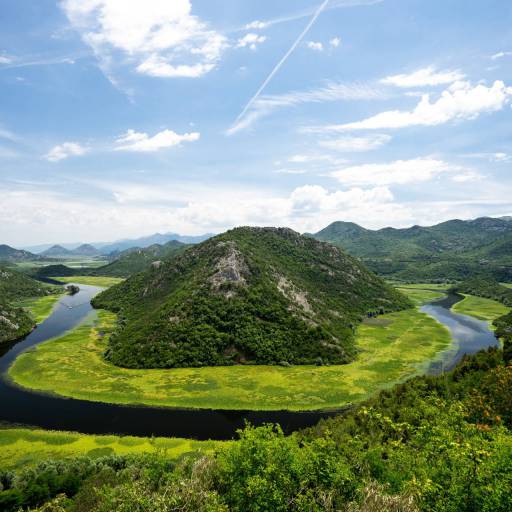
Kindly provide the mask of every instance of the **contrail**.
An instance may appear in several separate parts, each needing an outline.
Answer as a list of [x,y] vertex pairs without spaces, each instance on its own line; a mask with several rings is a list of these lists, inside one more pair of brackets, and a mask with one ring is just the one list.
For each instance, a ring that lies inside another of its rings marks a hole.
[[304,29],[286,53],[277,64],[262,84],[255,94],[246,105],[233,124],[236,125],[245,114],[254,102],[259,96],[268,84],[300,43],[317,19],[318,17],[326,7],[330,0],[324,0],[315,12],[310,20]]

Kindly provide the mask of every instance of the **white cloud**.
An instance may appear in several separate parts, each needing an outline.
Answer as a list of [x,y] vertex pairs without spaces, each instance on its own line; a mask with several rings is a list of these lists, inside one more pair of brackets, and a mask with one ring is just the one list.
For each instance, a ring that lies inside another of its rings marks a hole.
[[78,143],[72,142],[66,142],[59,145],[54,146],[43,158],[51,162],[58,162],[62,160],[66,159],[71,156],[81,156],[85,154],[88,150],[87,148],[82,146]]
[[339,37],[335,37],[330,39],[329,43],[331,47],[335,48],[339,47],[341,43],[341,39]]
[[364,137],[357,137],[347,136],[335,139],[327,140],[323,140],[319,142],[319,145],[325,148],[342,152],[361,152],[374,150],[390,142],[392,138],[391,136],[384,134],[377,134],[373,135],[369,135]]
[[312,50],[321,52],[324,48],[322,43],[321,42],[309,41],[305,43],[307,47]]
[[451,83],[464,79],[465,75],[458,70],[450,71],[437,71],[433,65],[425,68],[420,69],[409,74],[400,74],[387,77],[381,80],[381,82],[387,85],[392,85],[397,87],[408,88],[427,86],[433,86]]
[[512,155],[504,152],[483,152],[479,153],[471,153],[462,155],[469,158],[476,158],[488,160],[490,162],[496,162],[500,163],[512,161]]
[[476,172],[472,171],[468,171],[452,176],[452,181],[459,183],[471,182],[480,180],[484,177],[482,175]]
[[453,165],[443,161],[432,158],[427,157],[408,160],[398,160],[390,163],[374,164],[366,164],[348,167],[331,173],[332,177],[347,185],[355,185],[386,186],[394,184],[401,185],[411,183],[429,181],[445,173],[451,173],[465,171],[459,166]]
[[62,0],[61,5],[72,26],[79,31],[84,41],[92,48],[99,59],[103,70],[109,75],[115,63],[128,64],[134,66],[138,73],[159,77],[199,77],[211,71],[217,64],[227,44],[226,37],[209,28],[207,24],[191,13],[192,8],[190,0],[145,0],[145,2],[112,0]]
[[199,132],[186,133],[181,135],[171,130],[166,129],[160,132],[151,137],[145,133],[136,132],[135,130],[130,129],[123,135],[116,140],[117,147],[114,150],[121,151],[148,152],[154,152],[164,148],[178,146],[183,142],[190,142],[199,140],[200,136]]
[[237,47],[240,48],[248,47],[252,50],[256,50],[258,44],[265,42],[266,36],[259,35],[255,33],[248,33],[243,37],[239,39],[237,43]]
[[0,55],[0,64],[3,65],[12,63],[12,58],[6,55]]
[[512,95],[512,87],[506,87],[503,81],[496,80],[491,87],[480,84],[473,86],[468,82],[457,82],[451,85],[447,90],[443,91],[437,101],[431,102],[429,94],[423,95],[420,101],[412,111],[386,111],[361,121],[346,124],[325,126],[320,129],[324,131],[341,131],[366,130],[392,128],[400,128],[418,125],[433,126],[459,119],[469,120],[477,118],[480,114],[498,111],[508,104]]
[[305,174],[307,171],[304,169],[290,168],[280,168],[273,171],[273,172],[277,174]]
[[493,60],[497,60],[504,57],[511,56],[512,56],[512,52],[510,51],[500,51],[490,57]]
[[288,107],[292,107],[307,103],[319,103],[335,101],[339,101],[383,99],[385,96],[382,91],[372,86],[366,84],[356,83],[348,84],[336,82],[329,82],[325,86],[315,89],[303,91],[291,91],[287,93],[279,95],[262,95],[253,102],[246,115],[233,124],[227,132],[230,135],[250,127],[258,120],[273,113],[276,110]]
[[257,20],[254,21],[249,23],[245,25],[245,29],[250,30],[255,30],[253,29],[259,30],[263,29],[267,27],[267,23]]

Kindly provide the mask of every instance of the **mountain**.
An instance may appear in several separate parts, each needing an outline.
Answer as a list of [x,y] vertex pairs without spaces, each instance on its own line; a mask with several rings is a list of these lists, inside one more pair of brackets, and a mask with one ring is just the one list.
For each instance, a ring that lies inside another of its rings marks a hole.
[[117,329],[110,339],[107,357],[117,365],[134,368],[173,367],[233,364],[246,362],[264,364],[347,363],[356,353],[354,338],[356,326],[366,316],[411,307],[409,300],[365,268],[361,263],[336,247],[299,234],[287,228],[254,228],[244,227],[231,230],[192,247],[171,259],[153,264],[147,271],[137,274],[100,294],[92,301],[95,307],[108,309],[121,314]]
[[0,266],[0,302],[7,302],[31,297],[40,296],[48,294],[48,287],[42,283],[22,273],[6,267]]
[[10,303],[32,297],[41,296],[51,293],[51,289],[39,282],[21,273],[5,267],[0,267],[0,343],[17,339],[29,333],[35,325],[34,321],[28,313],[22,308],[15,307]]
[[131,275],[142,271],[149,267],[151,263],[168,258],[184,250],[188,245],[174,240],[163,245],[155,244],[143,249],[139,248],[128,249],[118,254],[114,261],[104,266],[92,270],[91,272],[96,275],[118,277],[127,277]]
[[48,249],[40,253],[41,256],[50,257],[68,257],[73,255],[73,252],[57,244],[52,246]]
[[72,250],[71,251],[72,254],[78,256],[88,256],[92,257],[101,255],[102,253],[96,248],[93,245],[89,244],[83,244],[78,247]]
[[485,217],[468,221],[452,220],[430,227],[415,226],[404,229],[386,228],[378,230],[369,230],[352,223],[342,222],[335,222],[313,235],[316,239],[333,243],[343,248],[353,255],[361,259],[373,270],[381,274],[402,279],[465,279],[473,275],[485,274],[499,280],[512,281],[512,222],[502,219]]
[[27,312],[21,308],[13,307],[5,303],[0,302],[0,344],[4,342],[16,340],[26,335],[33,329],[35,325],[33,320]]
[[126,239],[102,246],[100,251],[104,254],[109,254],[115,252],[121,252],[128,249],[135,248],[145,248],[157,244],[162,245],[172,241],[178,241],[187,244],[197,244],[215,235],[211,234],[207,234],[195,236],[187,236],[174,233],[169,233],[163,234],[157,233],[152,235],[135,239]]
[[0,261],[5,262],[14,263],[23,261],[27,261],[40,259],[39,256],[29,252],[25,250],[20,250],[16,249],[4,244],[0,245]]

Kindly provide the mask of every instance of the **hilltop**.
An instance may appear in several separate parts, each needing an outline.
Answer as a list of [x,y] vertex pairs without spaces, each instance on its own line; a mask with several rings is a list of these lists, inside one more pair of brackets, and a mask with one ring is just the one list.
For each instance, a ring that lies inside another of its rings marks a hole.
[[126,277],[145,270],[150,264],[170,257],[184,250],[188,245],[178,241],[172,240],[163,245],[158,244],[154,244],[146,248],[138,248],[128,249],[117,254],[114,261],[104,266],[92,270],[90,274],[117,277]]
[[50,257],[68,257],[74,254],[71,250],[65,248],[60,245],[53,245],[53,246],[47,249],[40,253],[41,256]]
[[346,363],[355,356],[354,334],[357,324],[367,315],[410,307],[409,301],[353,258],[335,246],[306,237],[286,228],[244,228],[231,230],[192,247],[171,259],[155,263],[145,272],[138,274],[100,294],[92,301],[95,307],[108,309],[120,313],[120,320],[117,330],[111,337],[107,357],[117,365],[140,368],[214,365],[241,363],[273,364]]
[[512,280],[512,223],[504,218],[492,218],[484,217],[469,221],[452,220],[428,227],[416,226],[404,229],[386,228],[378,230],[369,230],[350,222],[335,222],[313,235],[317,239],[330,242],[344,248],[352,255],[362,259],[371,269],[381,274],[403,279],[465,279],[473,275],[483,275],[506,281]]
[[31,253],[31,252],[24,250],[19,250],[4,244],[0,245],[0,261],[2,262],[15,263],[23,261],[27,261],[40,259],[40,256]]

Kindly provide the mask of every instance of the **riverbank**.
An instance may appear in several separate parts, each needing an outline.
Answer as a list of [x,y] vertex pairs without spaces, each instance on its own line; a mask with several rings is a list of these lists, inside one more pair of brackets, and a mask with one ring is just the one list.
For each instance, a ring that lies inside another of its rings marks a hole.
[[119,436],[111,435],[89,435],[77,433],[13,427],[0,427],[0,469],[6,470],[35,465],[42,461],[50,459],[54,460],[80,456],[97,457],[115,454],[120,455],[151,453],[159,453],[165,457],[172,460],[193,452],[209,453],[228,442],[222,441],[201,441],[179,438]]
[[451,340],[448,330],[432,318],[415,308],[369,320],[359,327],[357,342],[361,351],[356,361],[346,365],[334,366],[244,366],[141,370],[122,369],[107,362],[102,358],[107,345],[108,332],[114,327],[115,315],[99,310],[97,318],[90,316],[86,322],[60,338],[46,342],[19,356],[9,370],[9,376],[16,384],[29,389],[92,401],[123,404],[139,404],[162,407],[231,410],[289,410],[294,411],[332,409],[363,400],[380,390],[423,372],[438,353],[449,347]]

